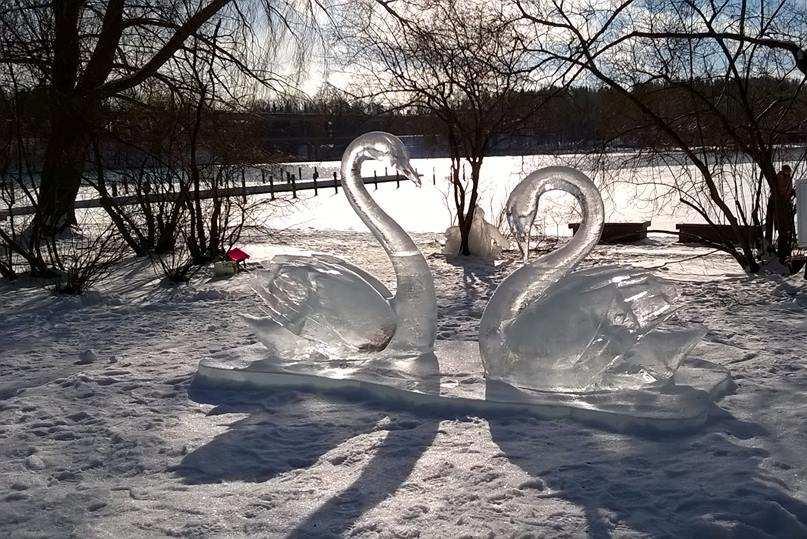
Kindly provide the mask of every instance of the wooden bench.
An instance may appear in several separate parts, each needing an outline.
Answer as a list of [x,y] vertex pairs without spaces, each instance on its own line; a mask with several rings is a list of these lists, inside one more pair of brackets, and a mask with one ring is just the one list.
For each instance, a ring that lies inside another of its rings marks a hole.
[[[635,243],[647,238],[647,231],[651,221],[635,222],[605,223],[599,244],[620,244]],[[575,235],[580,226],[580,223],[570,223],[569,227]]]
[[[723,243],[727,239],[735,243],[739,243],[738,239],[730,225],[718,225],[687,223],[676,224],[676,229],[679,233],[679,243],[707,245],[717,243]],[[739,226],[741,235],[752,238],[760,238],[762,235],[762,227],[754,226]]]

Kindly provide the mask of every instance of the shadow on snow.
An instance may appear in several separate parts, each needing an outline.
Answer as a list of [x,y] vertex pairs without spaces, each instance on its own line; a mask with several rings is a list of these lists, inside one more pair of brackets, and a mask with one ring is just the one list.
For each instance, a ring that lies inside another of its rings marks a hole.
[[[807,505],[789,494],[789,489],[759,467],[768,452],[743,443],[767,432],[761,426],[738,420],[715,405],[707,426],[689,434],[663,435],[647,432],[620,434],[570,423],[523,417],[487,416],[492,439],[510,461],[532,477],[542,496],[565,499],[583,509],[588,533],[598,538],[612,535],[616,527],[656,535],[770,535],[801,536],[807,535]],[[192,399],[218,405],[210,414],[247,413],[247,417],[231,425],[227,431],[184,458],[177,471],[188,483],[213,483],[225,481],[266,481],[291,469],[306,468],[348,439],[377,430],[379,421],[389,414],[392,425],[357,479],[294,528],[292,536],[335,535],[348,531],[364,513],[391,496],[407,479],[420,456],[433,444],[441,420],[455,418],[457,414],[417,411],[419,421],[405,419],[412,411],[370,400],[358,410],[341,399],[306,395],[293,391],[265,394],[191,389]]]

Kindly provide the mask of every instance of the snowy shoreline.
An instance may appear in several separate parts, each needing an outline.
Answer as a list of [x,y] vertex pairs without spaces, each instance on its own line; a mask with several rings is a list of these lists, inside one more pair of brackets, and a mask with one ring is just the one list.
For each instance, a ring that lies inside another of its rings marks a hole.
[[[807,532],[807,432],[802,421],[807,408],[807,289],[802,278],[749,278],[724,254],[653,239],[640,246],[598,247],[585,264],[617,262],[652,267],[680,283],[686,304],[678,315],[681,324],[700,322],[711,328],[700,347],[716,343],[732,352],[720,358],[733,372],[738,390],[721,401],[705,428],[683,436],[623,435],[566,422],[517,417],[473,418],[418,413],[373,402],[349,401],[291,391],[273,394],[187,393],[201,356],[255,341],[238,314],[259,308],[245,273],[221,282],[200,273],[189,285],[165,289],[147,263],[132,260],[104,288],[83,298],[54,297],[28,281],[0,284],[0,452],[0,534],[13,536],[316,535],[401,536],[560,535],[627,535],[636,536],[755,535],[804,536]],[[438,339],[475,339],[479,317],[494,286],[517,264],[514,251],[495,268],[476,261],[448,262],[440,253],[439,234],[414,235],[434,272],[438,296]],[[244,247],[258,262],[290,250],[325,251],[361,265],[387,283],[395,282],[382,250],[366,233],[293,230],[274,233],[270,243],[254,237]]]

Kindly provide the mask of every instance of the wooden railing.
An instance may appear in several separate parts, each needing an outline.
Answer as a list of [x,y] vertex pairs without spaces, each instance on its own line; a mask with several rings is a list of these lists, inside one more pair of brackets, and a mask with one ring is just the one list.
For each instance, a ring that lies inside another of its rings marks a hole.
[[[175,201],[181,196],[189,196],[193,199],[230,198],[269,194],[274,198],[277,193],[291,193],[293,198],[297,198],[297,193],[301,191],[313,191],[316,197],[321,189],[337,191],[341,184],[336,171],[332,172],[332,178],[321,180],[316,172],[311,180],[301,181],[293,174],[287,174],[285,180],[280,181],[263,169],[259,169],[261,174],[261,184],[253,185],[245,185],[215,189],[207,189],[196,191],[181,191],[162,193],[140,193],[133,195],[114,196],[118,189],[113,191],[113,196],[104,199],[98,198],[79,200],[75,201],[75,208],[98,208],[106,205],[119,206],[168,202]],[[363,178],[365,185],[375,185],[394,182],[399,186],[401,181],[407,181],[402,175],[374,175]],[[0,210],[0,221],[6,220],[10,215],[19,216],[32,215],[36,213],[36,206],[21,206],[10,209]]]

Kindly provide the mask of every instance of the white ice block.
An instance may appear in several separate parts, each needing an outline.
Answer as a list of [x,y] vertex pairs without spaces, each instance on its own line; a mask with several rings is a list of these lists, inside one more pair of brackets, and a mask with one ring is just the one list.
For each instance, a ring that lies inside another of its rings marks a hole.
[[550,419],[568,419],[621,431],[643,430],[682,431],[704,425],[713,402],[734,388],[728,371],[696,355],[686,359],[679,369],[673,382],[663,387],[633,390],[581,393],[555,393],[518,388],[501,382],[485,381],[478,343],[469,341],[437,341],[434,355],[424,356],[416,360],[406,359],[377,360],[362,365],[332,361],[318,363],[275,360],[268,359],[266,348],[259,344],[222,352],[202,361],[194,383],[199,387],[274,391],[283,388],[292,388],[356,398],[366,398],[437,412],[477,415],[506,414],[524,414]]

